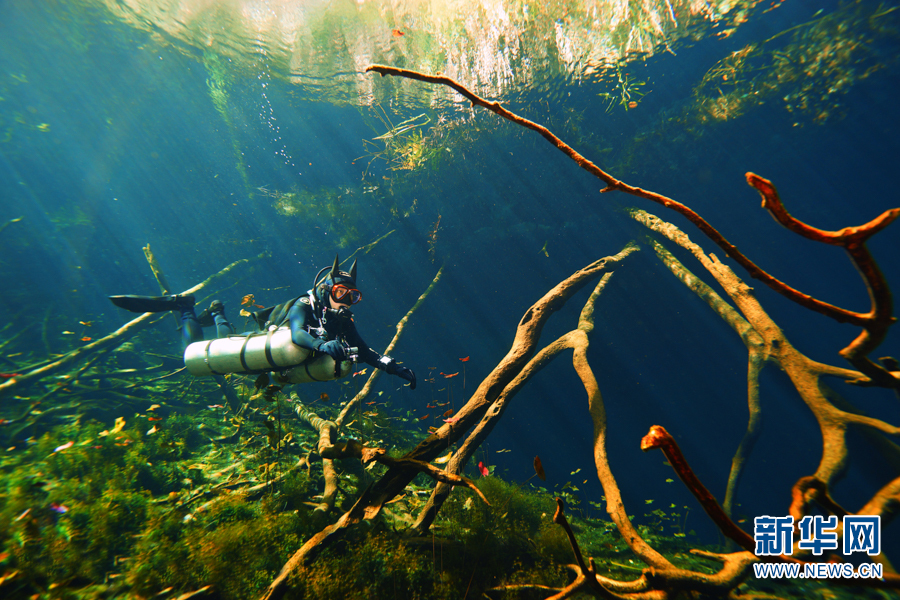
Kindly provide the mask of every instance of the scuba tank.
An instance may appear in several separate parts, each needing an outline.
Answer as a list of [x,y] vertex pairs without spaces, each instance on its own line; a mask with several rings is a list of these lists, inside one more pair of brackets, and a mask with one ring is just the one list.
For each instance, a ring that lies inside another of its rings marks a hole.
[[350,372],[356,349],[348,347],[347,354],[350,359],[337,364],[331,356],[314,352],[293,344],[289,327],[272,327],[268,331],[195,342],[188,345],[184,353],[184,364],[193,376],[207,376],[231,373],[246,374],[255,374],[274,371],[284,383],[300,383],[331,380],[345,376]]

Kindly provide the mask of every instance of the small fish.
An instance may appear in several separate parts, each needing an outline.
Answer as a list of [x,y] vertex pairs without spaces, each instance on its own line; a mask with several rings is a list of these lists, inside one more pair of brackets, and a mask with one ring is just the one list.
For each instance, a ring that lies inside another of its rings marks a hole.
[[254,302],[255,298],[253,294],[248,294],[243,297],[241,301],[241,306],[250,306],[254,304]]
[[218,409],[224,408],[224,406],[220,404],[216,404],[212,405],[208,405],[208,408],[213,410]]
[[50,509],[55,512],[59,514],[65,514],[70,509],[64,505],[60,504],[54,502],[50,504]]
[[477,465],[480,472],[483,477],[486,477],[490,475],[490,472],[488,467],[484,465],[482,461],[479,461],[478,465]]
[[423,415],[425,416],[419,417],[420,422],[426,420],[430,415],[428,414]]
[[400,37],[404,35],[405,35],[405,33],[399,29],[395,28],[391,30],[392,35],[395,37]]
[[24,518],[30,513],[31,509],[32,508],[28,508],[17,517],[14,521],[16,522],[20,521]]
[[0,378],[7,379],[8,379],[21,376],[21,374],[19,373],[0,373]]
[[148,421],[161,421],[162,419],[162,417],[148,417]]
[[448,409],[442,416],[445,418],[452,416],[454,414],[454,410],[452,409]]
[[91,327],[92,325],[92,321],[79,321],[80,324],[87,327]]
[[147,435],[150,435],[158,431],[159,431],[158,427],[154,425],[151,429],[147,431]]
[[437,458],[434,462],[436,464],[445,464],[449,462],[453,454],[452,450],[448,454],[442,457]]
[[428,429],[429,433],[435,433],[438,429],[437,427],[431,426]]
[[460,361],[463,362],[468,362],[470,358],[471,357],[467,356],[463,358],[459,358]]
[[442,419],[445,423],[452,424],[458,421],[460,419],[456,418],[450,418],[446,419]]
[[92,340],[92,338],[87,336],[85,336],[81,338],[81,341],[86,342],[88,342]]
[[66,443],[55,448],[53,452],[54,453],[62,451],[72,447],[74,445],[74,441],[70,441]]
[[450,374],[446,374],[442,372],[440,374],[445,378],[451,378],[457,376],[458,376],[459,372],[454,373]]
[[354,372],[352,376],[354,377],[359,375],[363,375],[366,374],[367,368],[363,368],[361,371],[355,372]]
[[372,401],[370,402],[366,402],[365,404],[370,406],[373,405],[374,405],[378,402],[376,401]]
[[325,402],[326,402],[329,400],[329,396],[328,394],[323,392],[323,393],[320,394],[319,400]]
[[542,481],[546,481],[546,475],[539,456],[535,456],[533,465],[536,474]]
[[62,331],[61,333],[64,335],[74,335],[75,333],[71,331]]
[[150,411],[154,411],[162,406],[158,404],[154,404],[146,410]]
[[508,449],[507,449],[502,449],[495,452],[500,453],[508,453],[512,451]]

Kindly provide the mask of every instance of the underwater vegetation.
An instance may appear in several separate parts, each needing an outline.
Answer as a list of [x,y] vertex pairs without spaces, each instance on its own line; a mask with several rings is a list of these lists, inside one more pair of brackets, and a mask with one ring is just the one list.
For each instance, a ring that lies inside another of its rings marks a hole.
[[855,84],[894,61],[897,57],[884,55],[874,50],[876,41],[897,37],[894,7],[862,3],[848,3],[835,11],[821,15],[808,22],[795,26],[761,42],[749,44],[726,57],[709,70],[694,91],[694,106],[687,110],[702,124],[710,120],[725,121],[739,117],[752,106],[769,101],[778,101],[801,122],[819,123],[842,116],[840,98]]
[[844,118],[845,110],[842,99],[854,86],[896,62],[897,56],[878,49],[896,44],[900,30],[896,7],[876,3],[846,2],[832,12],[819,11],[813,19],[780,32],[763,41],[750,43],[730,53],[711,66],[694,88],[689,99],[681,106],[669,110],[614,154],[615,171],[632,174],[645,174],[647,164],[664,165],[669,163],[659,149],[659,140],[677,140],[689,156],[695,140],[721,124],[733,122],[764,104],[782,106],[797,127],[823,124]]
[[[773,183],[751,173],[746,177],[774,218],[796,234],[845,248],[870,293],[871,311],[855,312],[822,303],[769,276],[687,206],[616,179],[542,127],[477,96],[452,79],[376,65],[373,72],[454,87],[476,106],[538,133],[613,190],[680,212],[746,271],[792,301],[822,316],[852,323],[860,333],[834,360],[848,366],[818,363],[796,350],[740,277],[674,226],[639,209],[628,214],[647,230],[647,239],[565,275],[523,313],[508,353],[458,406],[432,399],[420,413],[398,409],[388,392],[372,392],[379,371],[361,368],[329,394],[311,387],[289,392],[261,377],[229,375],[217,381],[188,378],[168,345],[148,327],[172,317],[139,317],[110,334],[85,321],[35,350],[17,318],[0,330],[0,449],[0,596],[13,599],[152,598],[545,598],[551,597],[686,598],[883,598],[895,595],[900,579],[885,556],[872,557],[885,567],[884,577],[841,588],[822,581],[755,581],[750,575],[759,558],[734,505],[761,425],[760,374],[767,365],[784,371],[807,412],[809,427],[825,441],[820,462],[788,489],[776,489],[791,516],[873,514],[889,522],[898,504],[897,480],[883,482],[865,505],[840,506],[833,498],[852,448],[845,435],[852,429],[878,441],[885,462],[899,458],[890,440],[898,427],[862,414],[825,387],[825,377],[870,388],[900,390],[900,366],[891,356],[872,359],[893,319],[890,291],[865,243],[900,216],[900,208],[837,233],[818,230],[790,217]],[[617,285],[619,269],[632,269],[635,255],[652,252],[654,259],[727,323],[747,350],[750,419],[735,457],[725,498],[717,499],[705,488],[667,430],[656,425],[641,442],[642,451],[659,449],[696,502],[690,506],[648,499],[627,507],[606,456],[607,412],[587,351],[607,288]],[[280,215],[319,224],[343,246],[360,245],[374,235],[361,207],[376,205],[386,220],[410,217],[418,208],[411,194],[445,161],[459,160],[471,140],[433,113],[393,119],[383,110],[379,135],[366,143],[366,171],[354,186],[255,190]],[[706,127],[748,111],[757,97],[778,98],[789,88],[785,107],[816,123],[849,77],[869,77],[872,65],[851,67],[863,42],[841,41],[841,23],[821,18],[789,31],[800,38],[777,50],[753,44],[716,65],[705,77],[691,114]],[[482,447],[519,393],[546,364],[570,352],[585,395],[566,407],[594,424],[594,473],[554,474],[534,457],[536,482],[510,483],[481,457]],[[541,329],[579,289],[593,290],[570,330],[548,343],[540,341]],[[191,289],[213,296],[235,284],[256,259],[240,260]],[[621,71],[607,108],[629,110],[644,94],[640,81]],[[209,94],[223,120],[229,118],[229,83],[208,60]],[[432,263],[442,240],[441,215],[428,216],[425,243]],[[697,520],[712,521],[722,534],[723,544],[700,544],[692,530]],[[440,283],[441,270],[398,324],[389,352],[416,310]],[[52,216],[57,227],[87,227],[91,221],[76,209]],[[771,561],[812,563],[840,558],[800,551]],[[432,377],[465,382],[468,357]],[[601,481],[605,496],[592,502],[580,493],[588,477]],[[827,98],[801,73],[833,76]],[[629,29],[619,43],[642,46],[640,32]],[[865,18],[874,23],[893,13],[893,8],[880,8]],[[668,249],[673,246],[702,266],[684,264]],[[373,251],[390,231],[356,251]],[[643,25],[648,39],[660,26],[650,20]],[[566,483],[544,487],[548,473]],[[702,280],[717,281],[725,292],[716,292]],[[240,304],[260,307],[248,292]]]

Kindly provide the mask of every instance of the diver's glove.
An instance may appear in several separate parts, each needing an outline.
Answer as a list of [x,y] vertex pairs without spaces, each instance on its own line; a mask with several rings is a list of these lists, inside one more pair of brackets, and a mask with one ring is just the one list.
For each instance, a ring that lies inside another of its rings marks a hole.
[[406,367],[398,365],[394,359],[387,356],[382,356],[378,362],[380,367],[389,375],[395,375],[409,382],[410,387],[413,391],[416,387],[416,378],[414,372],[410,369]]
[[317,346],[316,350],[332,357],[337,363],[346,359],[346,354],[344,346],[337,340],[332,340],[330,341],[324,342]]

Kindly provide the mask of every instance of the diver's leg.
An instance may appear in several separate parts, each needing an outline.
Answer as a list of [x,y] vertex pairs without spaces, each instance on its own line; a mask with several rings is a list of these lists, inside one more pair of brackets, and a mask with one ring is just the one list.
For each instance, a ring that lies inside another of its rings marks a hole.
[[213,300],[210,307],[202,312],[198,319],[199,324],[203,326],[216,325],[217,337],[221,338],[234,334],[234,329],[225,316],[224,306],[219,300]]
[[185,348],[190,344],[204,339],[203,333],[192,306],[190,307],[185,307],[181,309],[181,331],[183,344]]

